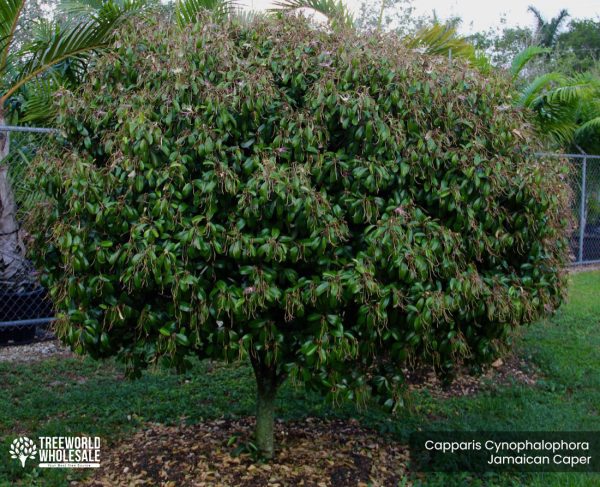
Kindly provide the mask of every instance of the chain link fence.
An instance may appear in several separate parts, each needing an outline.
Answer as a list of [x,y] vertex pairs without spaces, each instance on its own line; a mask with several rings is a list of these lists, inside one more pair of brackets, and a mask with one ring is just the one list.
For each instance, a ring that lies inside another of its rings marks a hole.
[[571,256],[573,265],[600,263],[600,156],[583,154],[542,154],[546,156],[550,156],[568,159],[571,163],[572,170],[570,180],[573,193],[572,207],[575,223],[575,227],[570,237]]
[[[24,236],[19,224],[23,217],[21,208],[26,208],[36,195],[23,184],[26,179],[29,162],[44,144],[44,139],[54,130],[23,127],[0,126],[1,147],[5,147],[7,136],[9,149],[6,156],[0,163],[8,169],[8,181],[16,203],[16,226],[0,224],[0,298],[0,346],[15,343],[25,343],[33,340],[37,333],[42,336],[47,325],[53,321],[53,308],[47,292],[39,283],[33,264],[23,257]],[[8,210],[2,205],[0,209],[3,212]],[[4,196],[1,201],[5,204]]]

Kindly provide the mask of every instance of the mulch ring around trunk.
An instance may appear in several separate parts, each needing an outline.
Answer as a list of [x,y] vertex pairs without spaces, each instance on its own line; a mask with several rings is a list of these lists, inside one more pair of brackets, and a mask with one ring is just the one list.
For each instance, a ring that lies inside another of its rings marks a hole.
[[228,442],[233,435],[241,437],[237,442],[249,441],[253,432],[254,418],[245,418],[238,420],[214,420],[199,424],[172,426],[150,423],[145,430],[137,432],[111,449],[102,451],[101,466],[92,478],[83,483],[89,487],[122,486],[266,487],[309,486],[319,487],[378,486],[396,485],[407,474],[408,446],[385,440],[377,433],[360,426],[356,420],[326,420],[311,418],[296,422],[276,423],[277,453],[270,463],[255,462],[247,452],[234,456],[234,446],[228,446]]

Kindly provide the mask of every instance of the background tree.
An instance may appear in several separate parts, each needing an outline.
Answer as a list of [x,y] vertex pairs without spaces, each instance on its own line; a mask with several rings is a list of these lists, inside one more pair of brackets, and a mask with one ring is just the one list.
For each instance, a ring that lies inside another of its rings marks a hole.
[[516,101],[517,106],[526,107],[534,111],[537,130],[541,137],[546,139],[548,143],[564,150],[577,152],[584,151],[591,154],[600,154],[600,78],[590,74],[582,74],[570,76],[566,76],[558,72],[549,72],[539,76],[529,83],[522,86]]
[[473,43],[474,47],[487,55],[493,65],[502,68],[508,68],[511,64],[513,59],[520,53],[534,44],[534,37],[532,29],[528,27],[508,27],[500,30],[492,28],[485,32],[480,32],[467,36],[467,40]]
[[528,11],[532,13],[536,20],[536,27],[534,35],[535,43],[542,47],[549,48],[555,48],[558,38],[560,29],[569,15],[568,10],[562,9],[557,16],[548,21],[544,18],[538,9],[533,6],[529,6]]
[[288,378],[335,398],[362,401],[371,393],[391,407],[401,405],[404,367],[413,362],[430,364],[448,377],[457,363],[479,364],[494,359],[513,328],[536,319],[560,305],[564,283],[561,268],[566,258],[564,189],[560,162],[542,160],[521,110],[510,108],[508,81],[492,75],[486,78],[461,62],[420,54],[392,37],[381,43],[353,32],[322,29],[290,16],[279,20],[260,20],[252,24],[201,22],[184,29],[171,29],[164,19],[134,24],[122,33],[113,53],[100,59],[79,91],[64,95],[58,125],[70,142],[66,147],[58,140],[32,166],[32,180],[45,193],[45,199],[31,213],[32,251],[59,311],[57,334],[76,351],[100,358],[119,355],[133,376],[154,363],[185,369],[190,356],[230,361],[250,359],[257,381],[256,445],[267,458],[273,455],[274,402],[279,385]]
[[596,40],[600,38],[600,23],[593,20],[573,20],[561,33],[561,28],[568,14],[564,11],[550,21],[546,21],[536,9],[531,6],[530,11],[536,15],[537,27],[535,32],[528,28],[505,29],[500,32],[492,30],[468,37],[480,49],[484,50],[496,66],[509,68],[516,90],[514,101],[516,105],[533,111],[536,129],[539,136],[549,149],[570,152],[584,150],[589,153],[600,153],[599,97],[600,71],[596,58],[598,50]]
[[427,16],[420,16],[416,14],[413,0],[383,0],[380,2],[362,2],[360,8],[355,24],[357,29],[364,31],[373,31],[380,30],[384,32],[392,32],[400,36],[404,36],[413,33],[431,21]]
[[567,30],[559,34],[557,42],[557,54],[554,69],[568,75],[578,72],[580,73],[594,71],[600,77],[600,71],[598,68],[600,65],[600,20],[586,19],[575,19],[570,22]]
[[[594,154],[600,153],[600,76],[592,71],[581,73],[570,69],[567,75],[559,70],[551,70],[562,62],[559,53],[555,50],[533,45],[514,57],[511,67],[511,72],[518,91],[515,101],[516,105],[531,109],[535,115],[535,122],[539,136],[548,143],[550,147],[570,152],[579,152],[583,151]],[[549,69],[534,77],[522,76],[523,72],[532,61],[539,57],[553,55],[546,65]]]

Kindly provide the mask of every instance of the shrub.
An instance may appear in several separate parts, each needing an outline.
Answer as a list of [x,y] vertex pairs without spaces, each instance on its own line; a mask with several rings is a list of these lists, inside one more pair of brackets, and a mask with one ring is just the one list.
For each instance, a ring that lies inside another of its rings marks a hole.
[[60,123],[69,145],[54,144],[34,165],[35,181],[47,197],[34,213],[30,226],[38,262],[62,314],[57,328],[62,339],[77,351],[97,358],[120,355],[133,375],[157,361],[184,369],[189,355],[232,361],[249,357],[256,375],[258,392],[257,441],[264,454],[272,454],[273,401],[278,386],[287,376],[338,398],[362,400],[371,392],[392,406],[402,397],[403,369],[409,362],[429,363],[448,375],[457,363],[491,361],[514,328],[554,310],[560,304],[564,282],[560,268],[566,257],[564,172],[559,163],[538,158],[524,114],[510,107],[508,81],[495,75],[486,78],[463,64],[404,50],[391,38],[318,31],[301,19],[258,20],[249,26],[205,20],[183,32],[159,21],[131,26],[123,32],[114,52],[101,59],[80,91],[62,96]]

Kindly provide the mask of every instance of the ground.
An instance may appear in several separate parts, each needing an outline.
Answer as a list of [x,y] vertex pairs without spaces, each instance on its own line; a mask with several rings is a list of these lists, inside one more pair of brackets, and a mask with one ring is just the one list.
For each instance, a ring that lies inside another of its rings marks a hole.
[[[101,363],[75,357],[52,344],[30,346],[15,354],[14,349],[0,349],[0,383],[4,384],[0,402],[0,486],[132,485],[199,486],[385,486],[405,485],[450,486],[600,486],[600,474],[458,475],[423,475],[411,471],[406,443],[409,433],[419,428],[462,430],[469,429],[504,430],[600,430],[600,271],[572,274],[569,301],[554,317],[526,328],[515,340],[515,352],[503,358],[478,378],[464,374],[451,388],[443,388],[429,371],[420,371],[414,379],[407,407],[393,417],[373,404],[359,411],[351,403],[337,407],[313,395],[287,385],[280,395],[277,412],[278,454],[271,464],[253,462],[251,436],[254,388],[250,369],[244,364],[225,365],[199,361],[190,373],[180,376],[164,370],[149,371],[138,382],[124,379],[121,367],[113,361]],[[24,469],[5,454],[13,437],[23,434],[33,437],[40,435],[98,435],[102,437],[101,469],[94,471]],[[44,347],[45,353],[35,352],[35,347]]]

